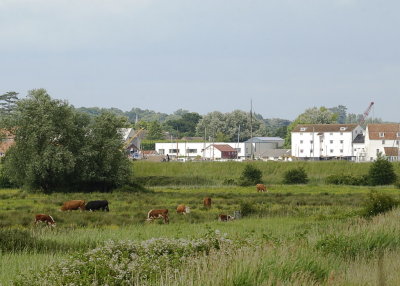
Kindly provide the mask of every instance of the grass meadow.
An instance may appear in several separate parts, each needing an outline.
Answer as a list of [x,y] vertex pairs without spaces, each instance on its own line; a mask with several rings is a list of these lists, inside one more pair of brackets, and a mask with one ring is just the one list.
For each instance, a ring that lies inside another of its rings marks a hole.
[[[134,162],[134,174],[140,180],[161,180],[160,185],[153,182],[146,184],[147,192],[128,188],[110,193],[56,193],[52,194],[32,193],[17,189],[0,189],[0,285],[41,285],[34,275],[47,267],[58,265],[73,255],[84,254],[110,241],[146,241],[159,238],[199,240],[216,231],[236,243],[196,254],[179,266],[162,268],[151,279],[117,283],[123,285],[252,285],[400,285],[400,236],[399,209],[365,220],[360,215],[369,192],[373,190],[400,199],[399,190],[392,186],[377,187],[355,186],[336,186],[324,184],[324,178],[331,174],[349,173],[356,175],[367,174],[369,164],[354,164],[347,162],[323,162],[293,163],[304,166],[311,180],[308,185],[280,185],[283,172],[293,164],[254,162],[263,172],[263,179],[269,188],[269,193],[257,193],[254,186],[242,187],[226,184],[226,180],[239,178],[244,163],[231,162],[221,163],[200,162],[186,163],[164,163]],[[96,200],[107,199],[110,203],[110,212],[60,212],[59,208],[64,201],[72,199]],[[165,225],[160,221],[145,223],[147,211],[157,208],[168,208],[170,212],[170,224]],[[58,225],[54,228],[33,225],[34,217],[37,213],[51,214]],[[241,219],[225,223],[216,221],[218,214],[233,214],[238,209],[247,214]],[[182,203],[191,207],[191,213],[185,216],[175,213],[176,206]],[[211,196],[213,204],[211,209],[203,208],[202,201],[205,196]],[[65,285],[65,282],[48,282],[48,285]],[[399,165],[395,167],[399,174]]]

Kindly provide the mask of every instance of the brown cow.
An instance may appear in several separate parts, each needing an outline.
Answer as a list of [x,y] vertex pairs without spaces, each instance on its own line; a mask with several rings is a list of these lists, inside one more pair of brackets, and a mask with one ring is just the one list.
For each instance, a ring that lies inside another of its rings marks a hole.
[[190,213],[190,209],[189,207],[184,205],[185,204],[180,204],[182,205],[178,205],[177,210],[176,208],[177,213],[181,213],[185,215],[188,213]]
[[257,192],[268,192],[268,191],[265,185],[263,184],[257,184],[256,186]]
[[164,220],[164,224],[169,223],[168,210],[169,209],[157,209],[155,210],[151,210],[148,212],[148,216],[147,221],[152,221],[159,218],[163,218]]
[[61,208],[61,211],[78,210],[76,209],[85,210],[85,206],[86,204],[84,200],[72,200],[70,201],[64,202]]
[[218,216],[218,220],[224,222],[231,221],[235,219],[234,217],[229,215],[223,214],[219,214]]
[[52,216],[45,214],[38,214],[36,215],[35,216],[35,224],[40,223],[38,222],[43,222],[47,223],[47,225],[55,227],[57,225],[52,217]]
[[211,202],[212,204],[211,199],[210,197],[205,197],[203,201],[204,207],[209,208],[211,208]]

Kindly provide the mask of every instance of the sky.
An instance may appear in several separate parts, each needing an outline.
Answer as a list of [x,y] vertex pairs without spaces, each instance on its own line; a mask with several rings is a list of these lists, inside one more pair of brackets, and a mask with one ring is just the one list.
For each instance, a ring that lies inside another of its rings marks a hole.
[[115,107],[127,112],[135,107],[169,113],[182,109],[203,114],[213,111],[230,112],[236,109],[249,111],[251,101],[255,112],[266,118],[282,118],[292,120],[307,109],[312,107],[345,105],[350,113],[363,113],[371,101],[376,102],[369,116],[399,123],[400,91],[400,1],[392,0],[167,0],[0,0],[0,94],[16,90],[22,98],[32,89],[44,87],[53,98],[64,99],[76,107]]

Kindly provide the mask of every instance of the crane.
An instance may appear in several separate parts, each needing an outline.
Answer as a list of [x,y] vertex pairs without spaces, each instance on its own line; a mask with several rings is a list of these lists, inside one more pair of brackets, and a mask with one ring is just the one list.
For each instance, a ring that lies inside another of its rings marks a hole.
[[128,139],[124,145],[123,149],[124,148],[125,149],[129,147],[133,140],[143,133],[144,132],[144,128],[141,128],[135,135]]
[[374,104],[374,102],[370,102],[369,106],[368,107],[365,111],[362,116],[359,120],[358,124],[360,125],[364,124],[365,120],[368,116],[370,111],[371,111],[372,107]]

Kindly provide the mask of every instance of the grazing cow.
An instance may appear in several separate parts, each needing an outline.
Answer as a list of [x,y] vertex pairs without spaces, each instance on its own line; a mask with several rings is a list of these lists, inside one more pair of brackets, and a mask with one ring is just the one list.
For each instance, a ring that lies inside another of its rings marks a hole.
[[47,225],[55,227],[57,225],[52,217],[52,216],[45,214],[38,214],[36,215],[35,216],[35,224],[40,223],[38,222],[43,222],[47,223]]
[[177,210],[176,208],[177,213],[181,213],[185,215],[188,213],[190,213],[190,209],[189,207],[184,205],[185,204],[180,204],[182,205],[178,205]]
[[107,211],[108,213],[109,209],[108,204],[109,204],[107,200],[97,200],[95,201],[90,201],[85,205],[85,209],[89,211],[96,211],[98,210]]
[[203,201],[204,207],[208,208],[211,208],[211,199],[210,197],[206,197],[206,199],[205,197]]
[[168,213],[168,209],[157,209],[155,210],[151,210],[148,212],[148,216],[147,221],[152,221],[159,218],[163,218],[164,220],[164,224],[169,223]]
[[235,219],[234,217],[229,215],[223,214],[219,214],[218,216],[218,220],[224,222],[231,221]]
[[258,184],[256,185],[257,191],[258,192],[268,192],[268,190],[267,190],[265,185],[263,184]]
[[64,202],[63,206],[61,207],[61,211],[78,210],[76,209],[85,210],[85,201],[83,200],[72,200],[70,201]]

